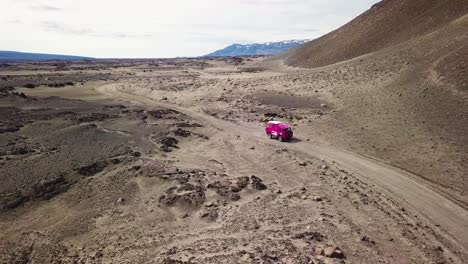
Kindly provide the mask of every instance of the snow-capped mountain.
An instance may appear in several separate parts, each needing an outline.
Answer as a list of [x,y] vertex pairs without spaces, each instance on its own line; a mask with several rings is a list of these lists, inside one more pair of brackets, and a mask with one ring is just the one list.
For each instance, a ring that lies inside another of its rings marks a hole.
[[228,46],[225,48],[206,55],[204,56],[208,57],[231,56],[263,55],[274,55],[280,53],[289,49],[303,44],[310,40],[287,40],[285,41],[250,44],[235,44]]

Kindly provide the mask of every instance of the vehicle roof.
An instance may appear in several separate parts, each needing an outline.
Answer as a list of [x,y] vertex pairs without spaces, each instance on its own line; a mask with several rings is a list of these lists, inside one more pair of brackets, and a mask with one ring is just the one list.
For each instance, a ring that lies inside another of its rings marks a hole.
[[278,125],[279,128],[289,128],[290,126],[288,124],[280,122],[281,121],[268,121],[269,125],[270,124]]

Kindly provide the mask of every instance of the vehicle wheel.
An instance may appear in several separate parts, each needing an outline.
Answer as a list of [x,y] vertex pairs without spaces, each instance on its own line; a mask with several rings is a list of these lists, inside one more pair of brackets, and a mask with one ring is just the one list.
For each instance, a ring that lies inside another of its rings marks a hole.
[[272,135],[268,133],[267,135],[269,139],[272,139]]
[[278,140],[281,142],[285,141],[284,140],[281,136],[278,136]]

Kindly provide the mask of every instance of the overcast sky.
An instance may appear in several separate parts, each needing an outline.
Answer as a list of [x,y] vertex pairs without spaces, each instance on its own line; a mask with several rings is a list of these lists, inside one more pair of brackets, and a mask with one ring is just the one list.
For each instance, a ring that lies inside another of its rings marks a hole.
[[8,50],[90,56],[95,57],[158,57],[197,56],[206,54],[234,43],[256,43],[295,39],[313,39],[337,28],[371,7],[377,0],[205,0],[36,0],[0,0],[0,50]]

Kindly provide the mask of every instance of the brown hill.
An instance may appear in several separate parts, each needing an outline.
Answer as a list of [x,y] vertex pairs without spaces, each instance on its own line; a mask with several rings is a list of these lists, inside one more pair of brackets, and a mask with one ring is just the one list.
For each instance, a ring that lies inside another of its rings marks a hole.
[[468,130],[468,0],[385,0],[375,5],[369,10],[341,28],[322,37],[279,56],[287,65],[314,69],[307,70],[303,78],[307,81],[300,93],[310,93],[326,99],[336,108],[333,114],[314,123],[314,129],[309,132],[324,135],[329,141],[365,155],[372,156],[421,176],[430,184],[458,200],[468,205]]
[[358,17],[342,27],[324,36],[292,50],[282,55],[287,64],[302,67],[319,67],[350,59],[385,48],[434,31],[464,15],[468,12],[468,0],[383,0]]

